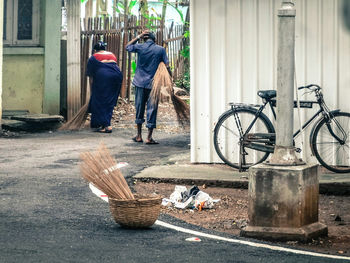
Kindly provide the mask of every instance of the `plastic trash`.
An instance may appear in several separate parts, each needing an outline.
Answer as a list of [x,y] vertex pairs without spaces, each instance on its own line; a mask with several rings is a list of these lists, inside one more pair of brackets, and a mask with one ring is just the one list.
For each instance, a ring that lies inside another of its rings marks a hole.
[[189,198],[184,202],[176,202],[174,205],[175,208],[183,209],[188,208],[192,208],[194,205],[194,200],[192,196]]
[[169,199],[175,202],[182,202],[182,199],[183,193],[187,191],[187,188],[185,186],[181,186],[177,185],[176,184],[174,192],[171,194]]
[[182,209],[191,208],[191,209],[195,208],[201,211],[203,209],[208,209],[213,208],[215,203],[220,201],[220,199],[213,199],[206,193],[202,191],[196,186],[191,187],[188,191],[185,186],[176,185],[173,193],[171,194],[169,199],[164,198],[162,202],[162,206],[173,206],[176,208]]
[[189,237],[191,238],[187,238],[184,240],[191,242],[201,242],[201,239],[197,237]]
[[197,209],[201,211],[203,209],[209,208],[207,209],[213,208],[214,204],[213,200],[207,193],[200,191],[196,194],[195,199],[195,204],[194,204]]
[[182,193],[182,202],[188,201],[186,200],[192,196],[194,196],[200,191],[198,187],[196,186],[191,187],[187,192],[187,190],[183,192]]

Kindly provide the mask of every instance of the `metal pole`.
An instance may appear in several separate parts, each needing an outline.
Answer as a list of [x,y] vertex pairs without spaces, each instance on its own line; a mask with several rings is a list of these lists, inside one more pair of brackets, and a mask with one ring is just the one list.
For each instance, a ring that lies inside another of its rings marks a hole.
[[295,51],[295,20],[296,12],[294,5],[291,1],[283,1],[281,7],[278,11],[278,46],[277,69],[277,108],[276,131],[276,144],[274,153],[270,160],[270,164],[277,165],[297,165],[303,162],[296,157],[293,145],[293,124],[294,116],[293,111],[294,99],[293,95],[294,85],[294,77],[295,65],[294,61]]

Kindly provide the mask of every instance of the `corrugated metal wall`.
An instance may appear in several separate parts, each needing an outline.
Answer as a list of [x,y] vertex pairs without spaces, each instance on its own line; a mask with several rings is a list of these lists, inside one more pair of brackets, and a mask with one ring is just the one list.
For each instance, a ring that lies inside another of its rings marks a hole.
[[[276,76],[277,32],[277,11],[281,5],[281,0],[191,0],[191,162],[220,162],[213,146],[213,130],[216,122],[221,113],[228,109],[227,103],[231,102],[260,103],[257,94],[257,90],[275,89]],[[296,81],[298,86],[313,83],[322,85],[326,100],[330,108],[339,108],[343,111],[350,111],[350,32],[345,30],[341,17],[341,0],[296,0],[295,4],[297,13],[296,20]],[[309,161],[313,159],[308,144],[309,128],[302,136],[305,140],[303,158]],[[302,121],[311,116],[316,110],[302,111]],[[313,99],[313,95],[304,95],[299,92],[300,100]],[[297,130],[299,124],[297,111],[295,111],[295,126]]]

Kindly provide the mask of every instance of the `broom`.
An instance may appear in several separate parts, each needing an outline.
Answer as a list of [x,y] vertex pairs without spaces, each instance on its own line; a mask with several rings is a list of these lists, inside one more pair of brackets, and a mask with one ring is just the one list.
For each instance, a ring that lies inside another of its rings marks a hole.
[[89,101],[82,106],[82,107],[74,117],[59,128],[59,130],[80,130],[84,125],[86,121],[88,115],[88,111]]
[[162,61],[159,65],[154,77],[152,85],[152,90],[150,96],[153,103],[164,102],[169,97],[173,105],[176,113],[178,122],[182,125],[189,121],[190,115],[190,110],[188,105],[181,98],[174,94],[173,83],[170,75],[164,63]]
[[80,166],[82,176],[88,181],[90,182],[100,190],[106,194],[107,194],[109,198],[120,199],[135,199],[124,177],[118,168],[116,168],[116,162],[105,145],[102,142],[96,152],[87,152],[81,153],[80,157],[83,161]]

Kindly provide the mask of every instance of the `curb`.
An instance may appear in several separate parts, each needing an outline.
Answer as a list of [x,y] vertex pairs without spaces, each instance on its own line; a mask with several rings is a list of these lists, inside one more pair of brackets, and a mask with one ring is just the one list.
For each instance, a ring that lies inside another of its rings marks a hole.
[[[248,180],[236,180],[232,181],[218,180],[189,179],[177,178],[165,178],[139,177],[135,178],[133,179],[143,182],[167,183],[172,184],[198,185],[204,185],[214,187],[230,188],[243,189],[248,189]],[[319,193],[323,195],[350,196],[350,182],[332,182],[334,183],[326,182],[319,182]]]

